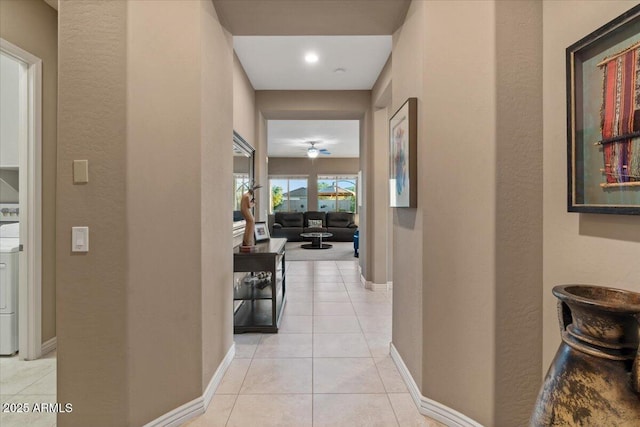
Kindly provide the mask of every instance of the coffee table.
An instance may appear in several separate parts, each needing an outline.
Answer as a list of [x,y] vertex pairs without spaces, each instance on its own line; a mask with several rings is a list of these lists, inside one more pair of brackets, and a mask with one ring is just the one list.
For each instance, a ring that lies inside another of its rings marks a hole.
[[322,243],[322,239],[334,236],[332,233],[324,232],[312,232],[310,233],[301,233],[300,236],[304,238],[312,238],[312,242],[308,244],[302,244],[301,247],[305,249],[329,249],[334,245]]

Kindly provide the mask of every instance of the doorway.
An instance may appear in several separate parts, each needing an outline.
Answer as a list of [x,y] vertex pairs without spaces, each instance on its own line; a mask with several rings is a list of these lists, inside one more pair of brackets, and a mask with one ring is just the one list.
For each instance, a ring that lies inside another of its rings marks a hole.
[[[32,360],[40,358],[42,354],[41,331],[41,192],[41,159],[42,61],[30,53],[0,38],[0,55],[2,62],[2,128],[0,160],[0,181],[3,206],[0,210],[0,230],[4,229],[7,237],[17,239],[18,243],[13,250],[13,261],[18,272],[12,272],[13,282],[3,280],[2,286],[7,286],[4,295],[12,297],[6,303],[8,314],[13,316],[9,323],[17,320],[17,343],[19,358],[23,360]],[[6,262],[4,267],[11,267]],[[10,325],[10,330],[16,330]]]

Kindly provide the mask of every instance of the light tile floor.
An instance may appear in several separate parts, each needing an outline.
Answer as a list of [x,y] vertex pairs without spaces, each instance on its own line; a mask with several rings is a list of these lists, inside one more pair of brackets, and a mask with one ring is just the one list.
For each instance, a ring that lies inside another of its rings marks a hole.
[[200,417],[187,423],[188,427],[249,427],[362,426],[441,427],[442,425],[421,415],[417,410],[402,379],[389,355],[389,344],[391,337],[391,292],[368,291],[362,286],[356,261],[292,261],[287,264],[287,302],[278,334],[243,334],[235,336],[236,354],[206,413]]
[[[57,392],[56,385],[56,352],[54,351],[37,360],[31,361],[25,361],[19,360],[18,356],[8,357],[0,357],[0,405],[4,406],[5,403],[28,404],[32,407],[34,403],[57,403],[56,396]],[[56,427],[56,414],[43,412],[19,413],[14,412],[8,413],[0,410],[0,427],[22,427],[26,426],[35,427]]]

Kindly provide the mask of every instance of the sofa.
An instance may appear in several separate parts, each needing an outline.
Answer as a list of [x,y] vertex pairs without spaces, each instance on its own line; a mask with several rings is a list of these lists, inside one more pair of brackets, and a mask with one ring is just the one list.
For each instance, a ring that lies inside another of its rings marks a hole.
[[273,227],[271,231],[271,236],[279,238],[287,238],[288,241],[302,241],[303,239],[300,235],[303,231],[303,212],[275,212]]
[[354,221],[354,214],[350,212],[328,212],[326,215],[327,232],[332,233],[334,236],[326,240],[341,241],[345,241],[349,242],[353,241],[353,237],[355,232],[358,228]]
[[283,237],[288,239],[288,241],[304,241],[300,234],[308,232],[328,232],[333,234],[333,236],[322,240],[333,241],[342,241],[349,242],[353,241],[353,236],[356,230],[358,229],[354,222],[354,214],[349,212],[332,212],[309,211],[305,212],[276,212],[273,218],[273,224],[271,228],[271,237]]

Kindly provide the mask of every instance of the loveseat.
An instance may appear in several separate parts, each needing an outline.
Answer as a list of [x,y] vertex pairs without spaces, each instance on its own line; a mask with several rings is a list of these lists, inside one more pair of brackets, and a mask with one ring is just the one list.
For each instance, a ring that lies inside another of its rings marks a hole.
[[332,212],[308,211],[306,212],[276,212],[273,219],[273,223],[271,234],[274,237],[284,237],[291,241],[302,241],[301,233],[310,232],[328,232],[333,234],[333,236],[322,240],[335,241],[353,241],[353,236],[358,227],[354,222],[354,214],[349,212]]

